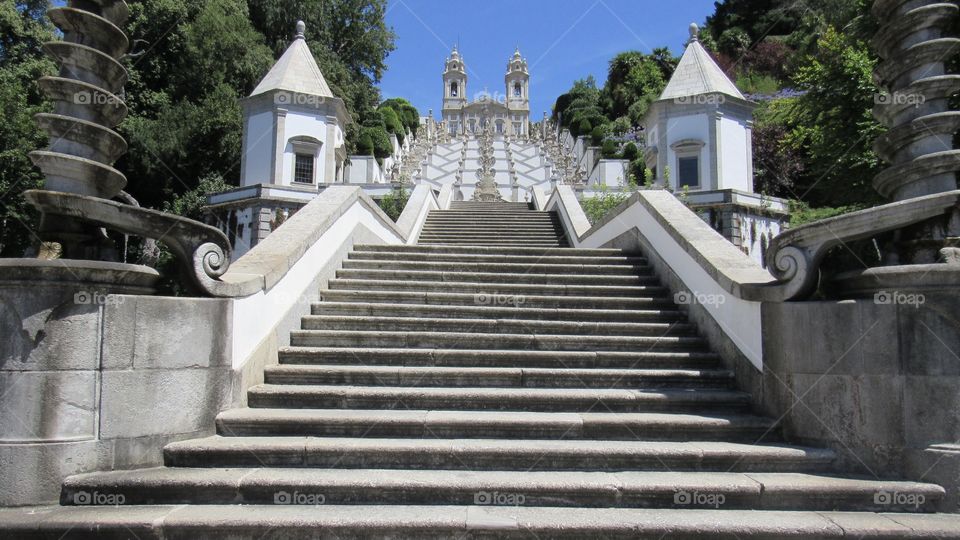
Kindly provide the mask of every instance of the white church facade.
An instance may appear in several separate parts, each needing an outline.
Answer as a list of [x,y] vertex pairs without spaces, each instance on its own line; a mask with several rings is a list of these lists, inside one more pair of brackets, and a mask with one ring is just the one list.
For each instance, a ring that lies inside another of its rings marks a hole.
[[530,78],[527,61],[522,56],[518,47],[508,62],[504,82],[504,94],[500,96],[482,91],[473,102],[468,100],[468,77],[466,64],[458,48],[454,48],[451,54],[446,60],[443,75],[443,97],[442,117],[451,135],[478,134],[485,126],[485,122],[491,121],[494,134],[501,135],[509,134],[516,137],[528,136],[530,132]]

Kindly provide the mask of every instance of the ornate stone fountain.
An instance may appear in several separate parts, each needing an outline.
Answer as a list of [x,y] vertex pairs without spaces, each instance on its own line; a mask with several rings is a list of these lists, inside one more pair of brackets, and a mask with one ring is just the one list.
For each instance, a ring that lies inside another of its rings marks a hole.
[[62,257],[56,260],[8,259],[0,264],[0,280],[42,279],[105,292],[149,293],[159,276],[153,269],[137,265],[124,264],[110,232],[153,238],[168,246],[178,258],[188,283],[201,293],[216,294],[218,280],[229,264],[229,245],[226,237],[216,229],[188,219],[128,204],[133,199],[123,191],[128,179],[111,165],[126,151],[126,142],[114,129],[128,114],[122,95],[127,73],[121,62],[128,50],[128,39],[121,28],[128,16],[128,6],[123,0],[69,1],[66,6],[49,9],[50,20],[63,32],[63,40],[44,44],[44,49],[61,66],[58,75],[40,78],[39,86],[54,105],[52,113],[37,114],[36,121],[50,136],[50,148],[29,155],[45,176],[43,189],[24,192],[25,198],[42,213],[39,240],[60,244]]

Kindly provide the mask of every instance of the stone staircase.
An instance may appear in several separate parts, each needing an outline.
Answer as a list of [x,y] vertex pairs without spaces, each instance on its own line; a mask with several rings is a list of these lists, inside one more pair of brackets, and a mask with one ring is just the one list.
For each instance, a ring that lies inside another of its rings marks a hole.
[[442,245],[516,247],[536,247],[540,248],[563,247],[568,246],[562,225],[555,213],[531,210],[528,203],[490,203],[466,201],[452,202],[450,210],[432,210],[428,216],[418,241],[419,245]]
[[[464,203],[429,216],[432,245],[400,246],[357,245],[280,354],[280,364],[266,368],[264,384],[249,389],[249,408],[224,411],[216,418],[217,436],[166,445],[163,468],[83,474],[63,483],[61,507],[46,510],[40,530],[13,527],[0,513],[0,537],[30,538],[67,531],[68,537],[209,538],[727,538],[956,537],[955,522],[933,512],[944,492],[938,485],[846,478],[831,474],[835,455],[830,450],[795,446],[781,440],[776,420],[752,414],[750,396],[734,388],[734,378],[677,307],[641,255],[612,249],[594,250],[547,247],[563,244],[562,236],[538,232],[535,244],[527,235],[555,218],[514,205],[498,207]],[[506,227],[500,244],[473,245],[470,217],[494,225],[508,216],[520,241],[511,245]],[[441,237],[445,217],[454,216],[457,234]],[[529,231],[517,216],[536,216]]]

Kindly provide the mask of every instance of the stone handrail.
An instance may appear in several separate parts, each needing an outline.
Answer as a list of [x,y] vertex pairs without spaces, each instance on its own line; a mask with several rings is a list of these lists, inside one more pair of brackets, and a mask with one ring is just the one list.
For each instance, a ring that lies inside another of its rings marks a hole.
[[384,213],[375,202],[358,187],[346,186],[332,186],[327,188],[315,199],[302,208],[280,227],[233,264],[217,283],[209,288],[212,295],[220,297],[244,297],[272,288],[297,263],[307,250],[349,210],[357,204],[376,218],[380,225],[395,234],[398,242],[406,242],[407,234]]
[[532,200],[535,210],[542,210],[545,208],[549,198],[547,197],[543,187],[539,186],[534,186],[532,189]]
[[751,287],[748,294],[766,300],[787,300],[803,298],[816,291],[820,278],[819,268],[823,258],[830,249],[842,243],[864,239],[943,215],[960,204],[960,190],[956,190],[897,202],[818,221],[789,230],[774,238],[766,254],[766,263],[772,274],[780,280],[776,287]]
[[408,244],[415,242],[430,210],[437,209],[441,207],[432,187],[428,185],[418,184],[413,190],[403,211],[397,221],[397,226],[404,235]]
[[437,200],[439,207],[439,209],[444,210],[449,209],[452,201],[453,201],[453,186],[450,184],[444,184],[440,189],[438,197],[437,195]]
[[636,192],[594,225],[590,225],[572,187],[561,184],[553,193],[545,209],[558,212],[573,247],[598,248],[613,245],[624,235],[639,235],[650,252],[647,256],[658,257],[675,274],[682,285],[672,292],[694,299],[703,297],[723,300],[714,303],[692,302],[706,311],[745,357],[759,370],[762,366],[762,343],[759,299],[751,294],[754,289],[773,285],[777,283],[771,275],[714,230],[669,192],[661,190],[648,190]]
[[195,288],[202,292],[215,294],[220,288],[219,279],[227,270],[230,263],[230,247],[226,236],[218,229],[180,216],[109,200],[76,194],[39,190],[24,191],[24,197],[36,208],[45,214],[62,216],[93,224],[160,241],[171,249]]

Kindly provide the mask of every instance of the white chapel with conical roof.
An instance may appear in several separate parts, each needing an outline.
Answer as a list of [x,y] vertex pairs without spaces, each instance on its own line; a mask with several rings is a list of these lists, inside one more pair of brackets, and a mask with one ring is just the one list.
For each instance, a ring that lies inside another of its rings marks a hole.
[[659,183],[666,183],[677,190],[700,191],[732,189],[753,192],[752,148],[751,144],[754,103],[746,99],[698,41],[698,25],[692,24],[690,28],[690,39],[673,75],[658,100],[652,104],[647,114],[645,124],[647,143],[644,159]]
[[243,111],[243,129],[240,186],[208,197],[207,213],[210,221],[226,233],[237,258],[254,247],[294,213],[318,195],[326,185],[343,182],[346,159],[345,128],[350,119],[343,101],[333,95],[306,42],[303,21],[297,23],[297,33],[292,43],[247,98],[241,100]]
[[242,103],[244,110],[243,149],[241,171],[241,186],[260,184],[307,187],[342,179],[346,151],[344,128],[349,119],[343,101],[333,95],[305,40],[305,25],[300,21],[297,26],[297,35],[289,47],[250,95]]

